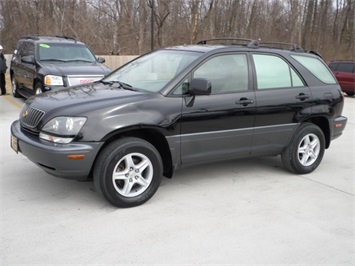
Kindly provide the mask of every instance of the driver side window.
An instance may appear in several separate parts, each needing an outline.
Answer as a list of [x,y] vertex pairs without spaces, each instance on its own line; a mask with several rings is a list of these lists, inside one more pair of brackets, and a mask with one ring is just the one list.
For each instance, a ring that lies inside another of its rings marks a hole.
[[193,78],[202,78],[207,79],[211,81],[212,89],[212,94],[217,94],[244,91],[248,90],[248,69],[247,58],[245,54],[228,54],[214,57],[208,60],[195,70],[193,74]]

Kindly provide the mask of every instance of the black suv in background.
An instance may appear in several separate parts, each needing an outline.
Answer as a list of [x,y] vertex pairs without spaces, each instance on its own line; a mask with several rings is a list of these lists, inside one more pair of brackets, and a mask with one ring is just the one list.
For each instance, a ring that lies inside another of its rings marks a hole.
[[28,99],[25,103],[19,117],[11,126],[11,146],[16,152],[20,152],[49,174],[72,179],[85,179],[93,177],[97,191],[115,206],[128,207],[140,205],[153,196],[160,184],[162,176],[171,177],[176,170],[185,166],[253,156],[273,156],[280,155],[285,168],[297,174],[307,174],[315,170],[321,162],[325,151],[330,145],[332,140],[340,136],[348,120],[342,114],[344,99],[338,83],[329,69],[319,56],[304,51],[296,45],[290,45],[291,49],[275,49],[272,44],[249,40],[229,39],[217,39],[224,44],[210,45],[208,40],[197,45],[172,47],[157,50],[144,55],[119,68],[101,80],[93,83],[75,86],[68,89],[42,94]]
[[102,63],[106,61],[102,58],[96,58],[90,49],[83,43],[78,41],[73,37],[58,36],[28,35],[23,37],[17,42],[10,66],[10,76],[12,84],[12,91],[14,97],[22,96],[27,98],[32,95],[37,94],[54,89],[58,89],[84,83],[93,82],[102,78],[112,71]]

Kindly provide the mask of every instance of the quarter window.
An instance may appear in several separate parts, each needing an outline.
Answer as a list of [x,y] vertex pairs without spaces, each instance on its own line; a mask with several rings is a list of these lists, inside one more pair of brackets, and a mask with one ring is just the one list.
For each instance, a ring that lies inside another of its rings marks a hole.
[[257,85],[258,89],[286,88],[304,86],[302,81],[294,70],[282,59],[276,56],[268,55],[254,54],[253,57],[256,71],[257,81]]
[[324,64],[318,59],[313,57],[297,55],[292,55],[293,58],[301,64],[320,80],[325,83],[330,84],[335,84],[337,83],[332,74]]

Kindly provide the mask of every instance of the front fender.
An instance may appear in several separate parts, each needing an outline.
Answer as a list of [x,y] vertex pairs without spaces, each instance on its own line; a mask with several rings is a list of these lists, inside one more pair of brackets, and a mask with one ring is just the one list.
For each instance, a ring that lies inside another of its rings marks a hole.
[[164,136],[180,134],[180,122],[182,98],[159,98],[159,100],[154,99],[139,103],[129,103],[93,111],[82,115],[87,117],[88,119],[80,133],[82,141],[101,141],[108,138],[109,135],[128,131],[133,129],[146,128],[154,128],[159,130]]

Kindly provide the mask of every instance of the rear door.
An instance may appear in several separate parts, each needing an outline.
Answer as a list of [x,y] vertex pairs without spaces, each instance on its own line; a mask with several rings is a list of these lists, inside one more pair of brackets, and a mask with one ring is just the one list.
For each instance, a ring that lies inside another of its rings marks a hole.
[[21,85],[25,84],[24,83],[24,73],[21,60],[23,53],[23,49],[26,45],[27,42],[18,42],[17,45],[16,49],[14,52],[11,63],[11,70],[13,71],[16,81]]
[[256,104],[257,104],[255,121],[254,134],[251,153],[255,155],[270,155],[280,153],[290,138],[298,122],[301,117],[299,116],[302,112],[307,113],[307,108],[310,108],[312,100],[310,90],[294,69],[292,68],[286,60],[279,56],[272,54],[265,54],[253,53],[252,56],[255,68],[256,90]]

